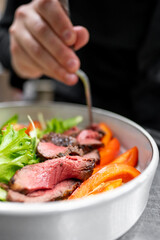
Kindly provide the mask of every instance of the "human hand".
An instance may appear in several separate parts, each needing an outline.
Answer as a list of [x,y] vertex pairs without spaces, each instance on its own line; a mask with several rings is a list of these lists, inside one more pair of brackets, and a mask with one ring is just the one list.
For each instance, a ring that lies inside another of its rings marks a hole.
[[[78,79],[75,73],[80,68],[80,61],[74,51],[79,49],[85,45],[88,41],[89,37],[88,31],[84,27],[78,26],[74,27],[62,7],[58,0],[35,0],[30,3],[19,7],[16,11],[13,23],[10,29],[10,48],[12,65],[16,73],[23,78],[38,78],[43,75],[56,79],[70,85],[72,85],[76,83]],[[74,50],[70,48],[74,45]]]

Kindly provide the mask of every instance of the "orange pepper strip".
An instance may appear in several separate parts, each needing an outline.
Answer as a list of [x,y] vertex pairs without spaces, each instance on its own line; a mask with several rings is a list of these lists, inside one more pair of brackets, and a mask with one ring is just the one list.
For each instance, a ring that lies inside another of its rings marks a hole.
[[[123,153],[110,163],[121,163],[129,165],[135,167],[137,165],[138,161],[138,149],[136,146],[132,148]],[[94,168],[93,173],[93,174],[100,170],[103,166],[99,165],[98,165]]]
[[119,179],[114,180],[101,183],[101,184],[88,194],[88,195],[92,195],[104,192],[110,190],[114,189],[122,185],[122,180],[121,178]]
[[102,168],[105,166],[103,166],[97,165],[93,170],[93,171],[92,175],[98,171]]
[[16,123],[14,124],[13,125],[13,129],[17,131],[24,128],[27,128],[27,126],[23,124],[20,124]]
[[113,138],[113,139],[109,141],[108,145],[102,149],[99,150],[100,158],[100,165],[103,166],[109,163],[114,160],[118,153],[119,153],[120,147],[120,143],[118,139],[117,138]]
[[106,124],[102,122],[102,123],[99,124],[100,129],[105,133],[104,137],[101,139],[103,140],[101,140],[104,145],[104,146],[108,146],[107,145],[111,139],[112,137],[112,131],[110,129]]
[[100,184],[103,182],[114,180],[119,178],[123,178],[122,179],[123,182],[127,182],[136,177],[141,173],[135,168],[131,166],[125,164],[121,164],[113,163],[108,165],[107,165],[94,174],[80,185],[72,194],[69,198],[70,199],[74,199],[83,197],[87,195],[92,191]]
[[113,161],[111,162],[114,163],[122,163],[135,167],[137,165],[138,159],[138,149],[136,146],[132,148],[125,152],[119,156]]
[[[35,126],[35,128],[41,129],[42,128],[40,122],[38,121],[33,121],[33,122]],[[33,130],[33,127],[31,123],[30,122],[25,132],[28,134],[29,134],[29,132]]]

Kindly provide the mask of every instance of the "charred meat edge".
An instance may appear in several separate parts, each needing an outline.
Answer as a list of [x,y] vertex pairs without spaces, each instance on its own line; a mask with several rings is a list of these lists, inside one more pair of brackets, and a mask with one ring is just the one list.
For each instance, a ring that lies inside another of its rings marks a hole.
[[83,181],[90,177],[93,171],[93,169],[95,165],[95,160],[93,159],[86,159],[82,157],[76,156],[66,156],[66,157],[49,160],[44,162],[31,165],[28,165],[17,171],[10,181],[9,185],[11,189],[16,191],[23,192],[30,192],[38,190],[52,189],[56,184],[64,180],[70,179],[72,178],[77,179]]
[[70,180],[66,180],[59,183],[51,190],[46,190],[30,193],[32,194],[25,196],[27,195],[21,194],[23,193],[16,192],[10,189],[8,190],[7,199],[8,201],[17,202],[27,202],[36,203],[53,201],[65,199],[78,187],[80,186],[81,182],[76,180],[68,179]]

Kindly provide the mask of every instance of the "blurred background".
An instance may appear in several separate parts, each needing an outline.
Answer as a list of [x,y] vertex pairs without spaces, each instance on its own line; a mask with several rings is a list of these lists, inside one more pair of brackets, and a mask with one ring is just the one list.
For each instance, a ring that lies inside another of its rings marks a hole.
[[[17,89],[11,87],[9,83],[9,72],[5,69],[2,66],[0,62],[0,81],[1,85],[0,90],[0,102],[8,101],[12,101],[14,100],[16,101],[21,100],[23,99],[23,95],[21,91]],[[6,0],[0,0],[0,18],[2,17],[4,9],[5,9]]]
[[[9,84],[9,72],[2,67],[1,62],[0,65],[0,80],[1,84],[0,91],[0,102],[7,101],[11,101],[15,99],[15,100],[19,98],[18,95],[19,95],[19,91],[17,89],[13,89]],[[5,8],[5,6],[6,0],[0,0],[0,19],[2,16],[3,12]]]
[[[53,100],[54,88],[54,82],[48,79],[42,81],[36,80],[32,81],[32,80],[25,82],[23,89],[23,93],[20,89],[13,88],[10,84],[9,80],[10,72],[3,68],[1,62],[0,65],[0,84],[1,82],[0,89],[0,102],[11,101],[31,100],[35,100],[48,101]],[[0,20],[2,16],[5,9],[6,1],[7,0],[0,0]]]

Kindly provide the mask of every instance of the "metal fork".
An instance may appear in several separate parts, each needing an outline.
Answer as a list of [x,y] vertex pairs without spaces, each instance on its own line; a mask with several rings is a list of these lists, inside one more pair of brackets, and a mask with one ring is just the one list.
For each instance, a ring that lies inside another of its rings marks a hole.
[[[84,87],[86,100],[87,105],[88,109],[89,124],[92,125],[93,121],[92,108],[92,100],[91,96],[90,83],[89,79],[87,75],[83,70],[79,69],[76,73],[76,74],[82,82]],[[69,16],[69,4],[68,0],[59,0],[61,4],[68,16]]]

